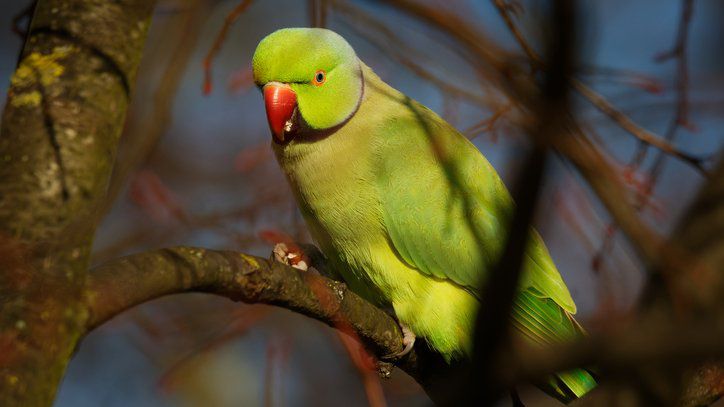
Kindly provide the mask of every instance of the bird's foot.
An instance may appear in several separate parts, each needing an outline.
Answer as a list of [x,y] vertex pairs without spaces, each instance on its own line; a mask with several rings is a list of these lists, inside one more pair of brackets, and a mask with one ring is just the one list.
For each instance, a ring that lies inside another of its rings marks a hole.
[[415,333],[406,325],[400,322],[400,326],[403,334],[403,341],[404,349],[397,356],[399,357],[407,355],[413,348],[415,343],[416,337]]
[[284,243],[277,243],[274,247],[272,252],[273,258],[277,261],[303,271],[308,271],[310,263],[307,257],[299,247],[289,247]]
[[401,322],[399,322],[400,327],[403,335],[403,350],[386,358],[387,359],[399,359],[410,353],[414,346],[416,338],[415,334],[408,326]]

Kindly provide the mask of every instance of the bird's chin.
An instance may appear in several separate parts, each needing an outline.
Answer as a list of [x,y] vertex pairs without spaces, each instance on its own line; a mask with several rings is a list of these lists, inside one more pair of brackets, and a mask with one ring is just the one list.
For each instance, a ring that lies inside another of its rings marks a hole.
[[297,137],[300,131],[300,122],[299,118],[298,107],[295,107],[291,117],[285,122],[282,135],[281,137],[273,137],[274,142],[281,145],[286,145]]
[[329,128],[317,129],[310,126],[299,112],[298,106],[295,108],[290,119],[285,122],[281,137],[277,136],[272,137],[277,146],[284,147],[291,143],[312,143],[328,137],[336,132],[340,128],[344,126],[348,122],[349,118],[338,124]]

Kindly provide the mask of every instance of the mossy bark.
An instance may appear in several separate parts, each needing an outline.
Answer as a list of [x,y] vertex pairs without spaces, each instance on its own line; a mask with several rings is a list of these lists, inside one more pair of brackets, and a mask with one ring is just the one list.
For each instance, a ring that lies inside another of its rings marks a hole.
[[154,2],[146,0],[39,0],[18,67],[12,78],[0,132],[0,405],[50,405],[70,357],[84,329],[88,317],[83,298],[91,244],[98,217],[96,213],[105,194]]

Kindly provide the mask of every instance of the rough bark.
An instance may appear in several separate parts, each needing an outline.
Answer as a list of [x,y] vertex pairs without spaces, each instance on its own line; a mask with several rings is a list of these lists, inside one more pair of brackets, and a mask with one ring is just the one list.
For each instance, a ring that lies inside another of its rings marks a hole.
[[[166,295],[193,292],[202,292],[223,296],[233,300],[253,304],[259,303],[279,306],[320,321],[359,340],[373,356],[382,361],[378,366],[381,374],[388,375],[393,366],[397,366],[415,379],[435,402],[443,405],[450,400],[448,377],[461,366],[447,364],[439,354],[428,349],[421,337],[412,352],[401,358],[389,358],[402,350],[402,334],[396,321],[385,311],[366,301],[348,289],[344,283],[312,272],[303,272],[277,262],[237,252],[188,247],[176,247],[140,253],[111,261],[94,269],[89,273],[87,286],[88,332],[132,306]],[[325,268],[321,253],[314,246],[304,245],[304,250],[315,266]]]
[[12,77],[0,133],[0,251],[0,405],[49,405],[80,335],[85,331],[87,312],[82,300],[97,209],[105,193],[154,2],[145,0],[106,1],[102,0],[39,0],[17,70]]
[[130,307],[164,295],[187,292],[204,292],[224,296],[235,301],[276,305],[315,318],[333,327],[350,326],[348,333],[356,336],[376,355],[394,354],[402,351],[402,337],[399,327],[392,317],[347,289],[344,283],[327,278],[312,272],[302,272],[278,262],[232,251],[219,251],[190,247],[175,247],[131,255],[95,268],[89,273],[87,296],[89,315],[87,325],[88,331]]

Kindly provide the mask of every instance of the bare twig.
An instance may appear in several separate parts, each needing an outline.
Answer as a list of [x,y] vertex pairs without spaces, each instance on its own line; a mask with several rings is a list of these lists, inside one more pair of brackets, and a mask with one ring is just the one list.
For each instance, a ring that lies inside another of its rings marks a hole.
[[27,28],[20,27],[22,22],[27,19],[29,26],[29,21],[36,6],[38,0],[31,0],[26,8],[25,8],[12,19],[12,31],[16,34],[23,39],[25,39],[27,32]]
[[182,32],[177,42],[173,53],[153,94],[153,114],[144,116],[141,120],[134,120],[132,115],[124,130],[124,141],[119,148],[119,152],[111,179],[105,203],[105,207],[100,214],[105,214],[113,204],[128,179],[129,175],[148,159],[154,148],[168,127],[175,98],[182,79],[195,48],[199,33],[208,14],[208,4],[201,0],[193,0],[189,8],[182,11],[185,15],[185,20],[182,25]]
[[526,249],[529,243],[530,231],[545,170],[546,149],[562,130],[568,118],[568,84],[572,70],[575,48],[574,18],[575,14],[574,2],[568,0],[555,1],[551,20],[555,30],[547,44],[548,57],[551,62],[545,76],[540,97],[532,99],[530,108],[534,113],[533,124],[529,130],[533,148],[526,161],[512,194],[517,205],[510,223],[506,244],[496,266],[482,285],[481,305],[477,315],[471,373],[460,392],[464,405],[482,404],[487,405],[492,404],[512,388],[501,383],[498,366],[495,362],[510,341],[510,312],[513,305],[523,267]]
[[[683,0],[681,18],[679,24],[676,42],[670,51],[661,54],[656,58],[661,61],[674,57],[677,61],[676,86],[677,99],[674,117],[665,133],[664,141],[670,144],[675,139],[677,131],[681,125],[687,126],[689,121],[688,116],[689,103],[688,98],[688,63],[686,54],[688,33],[693,12],[693,0]],[[709,175],[703,165],[705,160],[687,155],[683,157],[681,152],[673,152],[660,149],[651,168],[648,172],[641,187],[636,188],[636,209],[640,212],[650,205],[651,197],[663,168],[667,154],[689,162],[704,176]],[[652,144],[641,139],[637,150],[628,165],[628,171],[633,174],[637,172],[647,155],[649,148]],[[607,229],[601,247],[596,254],[597,259],[605,256],[610,250],[616,230],[616,223],[611,223]],[[614,113],[620,115],[620,111]]]
[[575,89],[595,106],[625,130],[636,137],[641,142],[654,147],[665,153],[682,160],[690,165],[703,175],[708,174],[704,166],[705,159],[691,155],[681,151],[675,147],[668,141],[639,126],[601,95],[586,85],[579,81],[573,81],[573,85]]
[[471,49],[477,58],[480,69],[492,68],[491,79],[502,84],[511,68],[502,57],[506,54],[498,45],[491,41],[477,29],[472,26],[459,17],[442,8],[410,0],[388,0],[387,3],[404,12],[417,17],[440,29]]
[[[569,136],[556,137],[554,147],[573,163],[578,170],[584,177],[630,239],[634,247],[643,258],[651,262],[659,260],[664,239],[643,222],[639,217],[619,175],[605,155],[584,136],[582,130],[572,123]],[[490,60],[490,50],[483,50],[475,30],[462,19],[450,17],[448,13],[441,13],[437,8],[420,3],[415,3],[405,0],[394,0],[389,2],[402,10],[424,20],[453,37],[483,60]]]
[[650,320],[635,324],[635,329],[621,329],[614,332],[593,334],[574,343],[555,345],[545,349],[533,347],[515,350],[508,367],[500,367],[502,372],[507,371],[518,377],[512,382],[524,382],[542,378],[551,372],[564,371],[583,365],[596,367],[607,374],[606,378],[612,379],[628,372],[645,366],[668,367],[681,369],[703,361],[724,357],[724,328],[720,322],[709,320],[680,323],[676,321],[669,321],[663,324]]
[[[691,155],[681,151],[672,145],[669,141],[658,136],[640,126],[619,110],[604,97],[580,81],[574,79],[571,84],[580,94],[603,113],[625,130],[647,145],[653,146],[665,153],[680,159],[691,165],[703,175],[707,175],[703,164],[705,159]],[[543,63],[540,57],[529,44],[510,16],[504,0],[492,0],[516,40],[528,57],[534,69],[540,69]]]
[[204,59],[203,64],[205,76],[204,78],[203,93],[207,95],[211,93],[212,89],[212,66],[213,60],[223,44],[230,29],[239,16],[241,16],[251,4],[254,0],[242,0],[227,16],[221,30],[215,39],[211,49],[209,51]]
[[[683,0],[682,10],[676,42],[671,51],[656,58],[660,61],[670,58],[675,58],[677,62],[676,83],[676,95],[677,101],[674,116],[664,136],[666,141],[673,142],[680,126],[689,126],[688,70],[687,43],[690,24],[693,12],[693,0]],[[660,152],[656,157],[655,161],[650,170],[647,178],[646,187],[639,196],[638,206],[643,207],[653,191],[664,166],[666,156]],[[637,168],[643,160],[643,156],[648,149],[642,146],[640,148],[641,153],[637,155],[635,164]],[[701,167],[695,168],[706,174],[706,170]]]
[[663,92],[663,85],[659,79],[637,71],[597,65],[582,65],[578,68],[580,74],[588,76],[595,79],[603,79],[618,83],[622,83],[628,85],[656,94]]
[[327,24],[327,17],[328,7],[327,0],[308,0],[308,9],[310,17],[311,22],[311,26],[325,28]]
[[491,132],[495,133],[496,125],[502,117],[503,118],[513,107],[509,104],[503,106],[497,110],[490,116],[475,124],[471,126],[466,130],[462,133],[468,138],[472,140],[482,133]]
[[[336,0],[332,2],[332,6],[347,16],[347,26],[387,56],[408,68],[412,73],[436,86],[442,91],[476,104],[483,107],[488,107],[492,101],[487,98],[465,88],[441,79],[440,76],[429,71],[417,60],[423,57],[414,53],[412,49],[403,43],[393,30],[386,26],[361,8],[350,3]],[[371,28],[384,36],[384,40],[378,40],[367,31]]]

